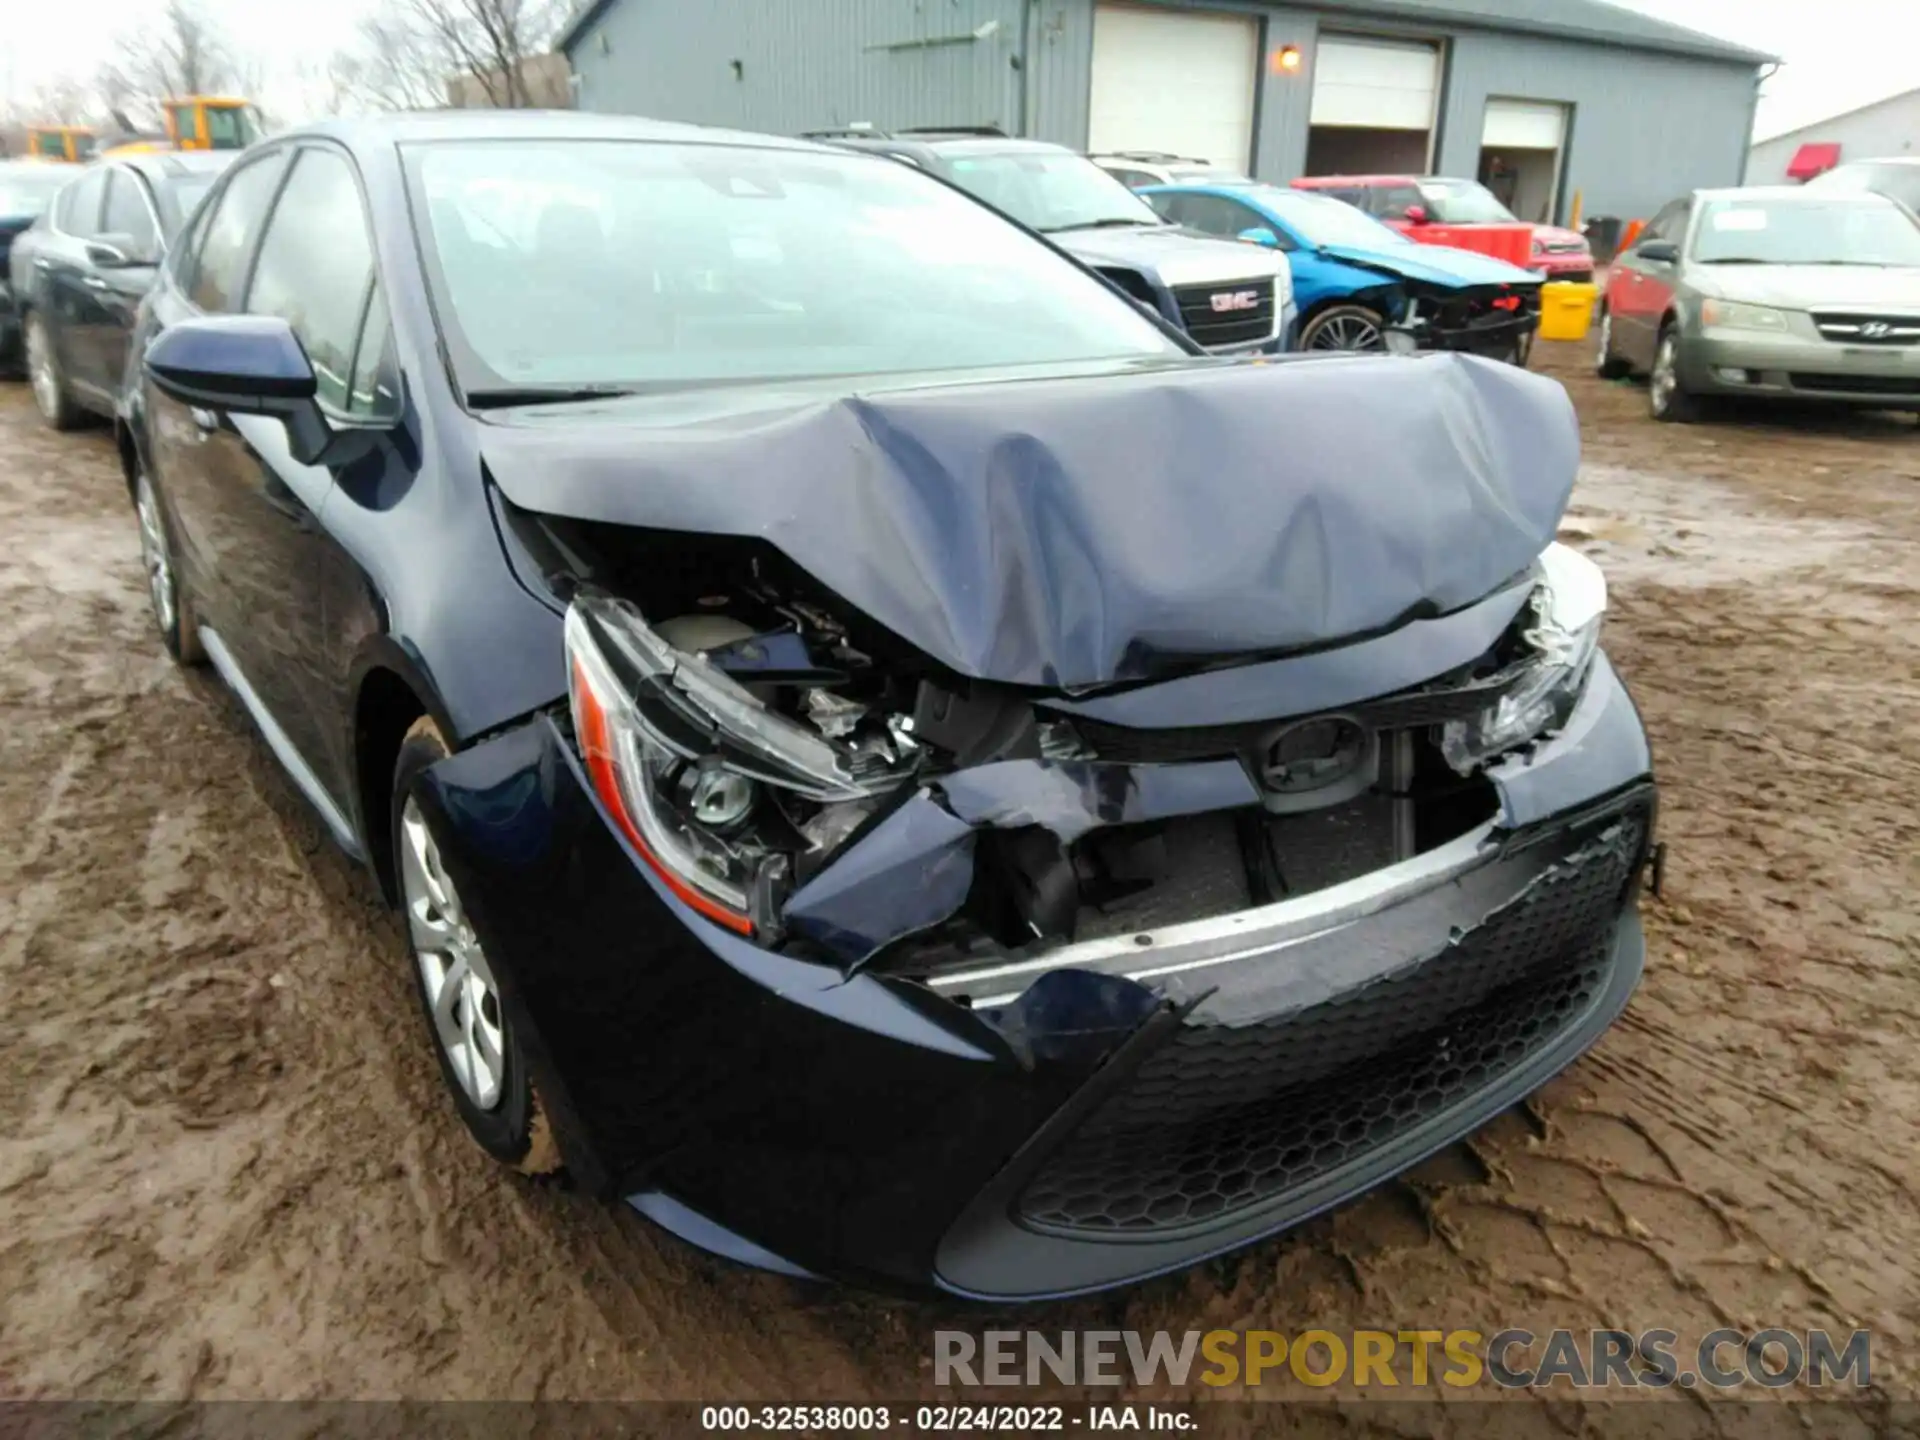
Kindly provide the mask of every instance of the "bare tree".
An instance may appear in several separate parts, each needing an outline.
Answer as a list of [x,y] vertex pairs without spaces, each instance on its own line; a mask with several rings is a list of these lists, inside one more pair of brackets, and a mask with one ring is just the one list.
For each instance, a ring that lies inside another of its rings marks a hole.
[[153,114],[159,102],[168,96],[217,93],[242,87],[249,76],[224,35],[191,0],[167,0],[152,19],[124,35],[96,76],[95,89],[109,110]]
[[528,62],[546,53],[570,9],[564,0],[398,0],[361,22],[354,47],[335,58],[334,81],[349,102],[381,109],[433,108],[448,104],[448,85],[455,80],[471,79],[489,105],[498,108],[525,108],[539,102],[528,78]]

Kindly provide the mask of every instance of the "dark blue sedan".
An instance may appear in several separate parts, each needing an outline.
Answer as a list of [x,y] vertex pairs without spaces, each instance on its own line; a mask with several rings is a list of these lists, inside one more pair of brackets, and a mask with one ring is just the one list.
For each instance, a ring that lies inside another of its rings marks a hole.
[[1541,275],[1469,250],[1416,243],[1342,200],[1253,181],[1153,186],[1139,192],[1158,212],[1193,230],[1277,248],[1285,253],[1292,270],[1301,350],[1368,352],[1388,349],[1388,334],[1396,329],[1410,337],[1415,348],[1461,350],[1524,361],[1538,320]]
[[452,1108],[486,1154],[523,1173],[559,1169],[710,1250],[783,1271],[1013,1300],[1094,1290],[1176,1268],[1272,1234],[1405,1168],[1513,1103],[1577,1057],[1624,1007],[1644,960],[1634,897],[1653,844],[1653,780],[1636,711],[1600,646],[1607,590],[1595,566],[1554,541],[1579,454],[1572,409],[1555,383],[1470,357],[1225,360],[1207,355],[1075,260],[953,187],[893,160],[801,142],[590,115],[458,112],[333,124],[271,138],[234,163],[173,249],[142,312],[116,429],[161,636],[180,663],[211,662],[346,852],[368,864],[405,918],[410,973]]

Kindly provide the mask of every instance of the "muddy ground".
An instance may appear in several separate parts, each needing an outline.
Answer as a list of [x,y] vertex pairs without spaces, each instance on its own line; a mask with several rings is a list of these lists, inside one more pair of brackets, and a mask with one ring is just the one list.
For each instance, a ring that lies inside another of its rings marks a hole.
[[[167,663],[146,612],[133,520],[104,431],[57,437],[39,427],[24,386],[0,385],[0,868],[0,1396],[902,1398],[924,1389],[935,1326],[985,1326],[981,1312],[825,1291],[711,1262],[623,1211],[498,1174],[458,1129],[413,1005],[400,930],[363,876],[335,852],[217,683]],[[1650,971],[1624,1020],[1567,1076],[1413,1175],[1279,1241],[1119,1296],[1022,1313],[1043,1328],[1652,1327],[1872,1327],[1875,1390],[1913,1395],[1920,1322],[1920,438],[1910,418],[1733,419],[1686,429],[1649,423],[1640,388],[1593,381],[1570,350],[1543,346],[1582,411],[1588,457],[1568,535],[1608,564],[1616,604],[1607,642],[1645,712],[1663,779],[1668,898],[1649,905]]]

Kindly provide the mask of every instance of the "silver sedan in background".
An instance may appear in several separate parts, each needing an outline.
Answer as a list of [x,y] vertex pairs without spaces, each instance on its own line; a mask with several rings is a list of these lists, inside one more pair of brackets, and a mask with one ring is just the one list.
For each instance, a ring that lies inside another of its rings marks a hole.
[[1660,421],[1697,419],[1703,397],[1726,394],[1920,411],[1920,218],[1883,195],[1783,187],[1698,190],[1658,212],[1630,251],[1617,258],[1608,277],[1598,337],[1597,369],[1605,377],[1648,372],[1651,414]]

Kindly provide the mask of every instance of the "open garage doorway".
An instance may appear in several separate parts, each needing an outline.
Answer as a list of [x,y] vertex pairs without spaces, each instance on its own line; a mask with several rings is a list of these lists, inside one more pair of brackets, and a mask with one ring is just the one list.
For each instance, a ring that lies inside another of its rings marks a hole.
[[1558,224],[1569,108],[1561,103],[1491,99],[1487,103],[1477,178],[1520,219],[1535,224]]
[[1306,171],[1310,175],[1341,174],[1425,174],[1430,169],[1434,127],[1440,84],[1440,51],[1434,44],[1324,34],[1315,48]]

